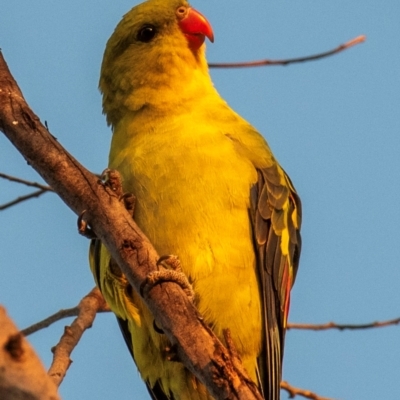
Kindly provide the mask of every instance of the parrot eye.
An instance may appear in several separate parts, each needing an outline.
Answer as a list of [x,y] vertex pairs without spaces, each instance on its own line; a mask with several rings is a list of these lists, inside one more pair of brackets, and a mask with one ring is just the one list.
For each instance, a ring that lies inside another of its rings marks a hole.
[[156,28],[152,25],[148,24],[142,26],[137,35],[137,40],[146,43],[150,42],[155,36],[157,32]]

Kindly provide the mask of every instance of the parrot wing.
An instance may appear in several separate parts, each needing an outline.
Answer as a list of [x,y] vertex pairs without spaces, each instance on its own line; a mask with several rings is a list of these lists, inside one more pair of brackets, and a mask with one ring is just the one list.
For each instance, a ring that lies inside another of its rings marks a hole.
[[[126,344],[133,359],[135,362],[135,358],[133,353],[132,340],[131,334],[128,325],[128,321],[117,316],[118,323]],[[158,382],[152,387],[146,382],[145,382],[148,392],[152,400],[174,400],[174,396],[172,394],[168,397],[164,392]]]
[[269,167],[257,168],[258,180],[251,190],[251,215],[254,245],[256,250],[257,264],[260,281],[264,331],[263,337],[264,347],[258,360],[259,376],[264,393],[265,399],[279,399],[281,372],[285,332],[290,300],[290,291],[293,285],[298,268],[301,246],[300,228],[301,220],[301,202],[289,178],[276,162]]
[[[100,278],[101,274],[101,247],[102,245],[100,239],[92,239],[91,242],[89,252],[90,265],[98,287],[102,293],[103,289]],[[132,343],[132,337],[129,329],[129,325],[127,320],[120,317],[116,316],[117,320],[119,326],[125,342],[131,355],[133,360],[136,364]],[[152,400],[174,400],[174,395],[167,396],[162,389],[158,382],[152,387],[145,381],[146,387],[150,396]]]

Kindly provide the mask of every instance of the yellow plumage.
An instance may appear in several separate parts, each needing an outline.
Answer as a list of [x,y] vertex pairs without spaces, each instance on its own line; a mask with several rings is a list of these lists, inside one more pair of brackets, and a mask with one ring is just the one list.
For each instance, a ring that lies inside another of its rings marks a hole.
[[[150,0],[131,10],[123,19],[108,42],[103,61],[100,84],[105,112],[114,129],[108,166],[121,172],[124,190],[137,196],[134,219],[153,244],[159,254],[177,254],[196,294],[196,307],[217,335],[222,339],[222,330],[228,328],[249,375],[275,400],[279,397],[280,366],[288,298],[297,267],[299,248],[299,203],[291,183],[277,163],[264,139],[253,127],[231,110],[212,85],[207,68],[203,45],[198,49],[188,46],[189,39],[183,34],[177,8],[190,9],[184,0]],[[165,336],[154,329],[152,316],[131,288],[103,246],[93,243],[91,249],[91,267],[97,283],[107,301],[125,328],[125,336],[141,375],[148,385],[153,399],[198,400],[211,399],[202,385],[178,362],[167,361],[164,351],[168,344]],[[143,30],[153,26],[157,33],[149,41],[142,41]],[[268,238],[263,239],[265,235],[273,237],[276,242],[272,258],[268,254]]]

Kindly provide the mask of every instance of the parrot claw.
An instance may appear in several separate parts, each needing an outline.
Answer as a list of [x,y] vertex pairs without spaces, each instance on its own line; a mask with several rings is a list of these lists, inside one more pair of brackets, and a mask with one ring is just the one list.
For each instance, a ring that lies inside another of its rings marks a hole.
[[97,236],[86,220],[85,221],[84,216],[87,210],[83,210],[79,216],[77,221],[78,229],[79,234],[89,239],[95,239],[98,237]]
[[136,197],[131,193],[123,193],[122,179],[121,175],[118,171],[114,169],[107,168],[101,173],[101,178],[99,182],[105,187],[109,188],[118,196],[119,200],[124,202],[125,207],[133,219],[134,215],[134,210],[136,201]]
[[155,286],[164,282],[174,282],[178,284],[184,291],[188,297],[190,301],[194,301],[194,292],[191,285],[188,280],[188,279],[181,269],[180,262],[177,256],[171,255],[161,256],[157,262],[157,266],[161,266],[165,268],[159,270],[150,272],[142,283],[140,287],[140,293],[142,297],[144,297],[145,291],[148,292]]
[[136,202],[136,197],[131,193],[124,193],[124,194],[120,196],[119,200],[124,202],[124,205],[126,209],[129,213],[131,215],[132,219],[134,218],[134,214]]
[[122,196],[123,192],[122,185],[122,178],[120,174],[117,170],[108,168],[106,168],[101,174],[101,179],[100,177],[99,183],[103,185],[103,186],[111,189],[118,197]]
[[153,321],[153,328],[156,332],[160,334],[164,334],[164,332],[161,328],[160,329],[157,325],[154,319]]
[[174,255],[163,255],[158,259],[157,263],[156,263],[158,267],[161,266],[169,270],[173,270],[178,272],[182,272],[181,267],[180,261],[178,257]]
[[[101,177],[98,182],[104,187],[112,190],[118,197],[119,201],[123,201],[125,207],[133,219],[134,214],[134,210],[136,201],[136,197],[130,193],[123,193],[122,182],[122,178],[120,174],[117,170],[108,168],[102,172]],[[90,239],[97,239],[97,236],[89,224],[84,218],[86,211],[85,209],[79,216],[77,222],[78,227],[78,231],[81,235],[86,237]]]

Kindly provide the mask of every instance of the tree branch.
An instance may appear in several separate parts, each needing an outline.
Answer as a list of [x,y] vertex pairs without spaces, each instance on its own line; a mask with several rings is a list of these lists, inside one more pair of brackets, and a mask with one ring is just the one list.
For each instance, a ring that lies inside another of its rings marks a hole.
[[20,333],[17,328],[7,316],[4,308],[0,307],[0,398],[10,400],[19,400],[23,399],[36,400],[59,400],[56,387],[47,375],[41,362],[25,338]]
[[276,65],[285,66],[291,64],[312,61],[334,55],[354,46],[364,42],[366,39],[366,35],[361,35],[345,43],[340,45],[334,49],[321,53],[309,56],[304,57],[287,59],[279,60],[269,60],[267,59],[250,62],[226,63],[210,63],[208,64],[210,68],[237,68],[250,67],[269,66]]
[[2,211],[13,206],[25,201],[32,199],[32,198],[36,198],[47,192],[47,190],[40,189],[40,190],[30,193],[30,194],[18,197],[15,199],[7,203],[0,205],[0,211]]
[[0,211],[2,211],[20,203],[31,199],[36,198],[49,191],[54,191],[51,187],[34,182],[29,181],[16,177],[5,174],[0,172],[0,178],[1,178],[28,186],[38,188],[39,190],[31,193],[27,195],[21,196],[7,203],[0,205]]
[[[67,327],[63,337],[57,346],[66,348],[56,352],[54,358],[62,357],[54,363],[58,365],[59,371],[56,375],[57,378],[64,377],[70,364],[69,357],[73,349],[77,345],[84,330],[91,326],[95,317],[95,313],[110,312],[110,309],[104,300],[99,290],[95,287],[77,306],[67,309],[63,309],[44,319],[20,331],[23,335],[27,336],[40,330],[46,328],[52,324],[62,319],[83,314],[88,322],[83,319],[83,327],[79,328],[78,320],[82,318],[81,316],[69,327]],[[298,329],[321,330],[337,328],[341,330],[348,329],[360,329],[389,326],[390,325],[395,325],[400,323],[400,318],[391,320],[360,325],[341,325],[332,323],[318,325],[314,324],[300,324],[292,323],[288,324],[288,329]],[[291,385],[286,381],[281,381],[281,389],[287,391],[290,398],[301,396],[309,399],[318,400],[332,400],[332,399],[320,396],[310,390],[298,388]],[[79,337],[71,333],[75,323],[78,327]],[[55,383],[59,385],[61,380]],[[88,314],[87,318],[84,314]]]
[[[111,190],[100,183],[97,177],[84,168],[57,142],[27,105],[19,88],[10,73],[0,52],[0,128],[28,162],[58,194],[67,205],[79,216],[85,209],[85,217],[94,231],[106,246],[136,292],[140,293],[140,286],[150,272],[157,269],[156,263],[159,256],[119,200]],[[232,362],[230,354],[209,328],[203,322],[196,309],[179,286],[171,282],[158,285],[146,293],[143,300],[153,314],[157,323],[164,331],[172,345],[176,346],[179,359],[207,388],[216,399],[262,399],[255,385],[236,361]]]
[[294,387],[285,381],[281,381],[281,389],[285,390],[289,393],[289,398],[294,398],[298,395],[308,399],[317,400],[332,400],[334,399],[319,396],[319,395],[308,390],[303,389]]
[[[62,319],[79,315],[81,308],[82,301],[76,306],[71,308],[65,309],[60,310],[52,315],[20,331],[24,336],[28,336],[39,331],[48,327],[54,323],[59,321]],[[95,310],[98,313],[111,311],[109,307],[103,299],[103,300]],[[95,293],[99,297],[103,298],[100,292],[95,287],[86,297],[91,295]]]
[[16,177],[6,174],[0,172],[0,178],[8,180],[12,182],[14,182],[22,184],[30,187],[34,187],[46,191],[53,191],[53,189],[49,186],[48,186],[34,182],[29,181]]
[[105,301],[98,288],[94,288],[91,292],[82,299],[76,308],[78,312],[77,318],[72,323],[70,326],[66,326],[63,334],[58,344],[52,348],[53,356],[53,361],[49,369],[48,374],[56,385],[59,386],[62,382],[71,363],[70,356],[73,350],[79,342],[84,332],[91,327],[98,312],[109,308]]
[[385,327],[395,325],[400,325],[400,318],[390,320],[384,321],[378,321],[370,323],[362,324],[339,324],[332,322],[327,323],[323,324],[313,324],[291,323],[288,324],[287,329],[315,330],[316,331],[334,329],[341,330],[355,330]]

